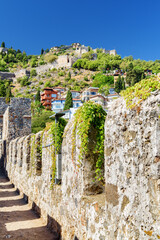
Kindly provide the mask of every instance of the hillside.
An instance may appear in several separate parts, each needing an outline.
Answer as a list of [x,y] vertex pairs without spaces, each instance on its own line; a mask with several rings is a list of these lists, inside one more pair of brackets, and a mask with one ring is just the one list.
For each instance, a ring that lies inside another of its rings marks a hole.
[[[28,97],[32,99],[39,88],[42,91],[44,87],[62,87],[73,90],[81,91],[87,87],[91,86],[104,87],[114,87],[114,83],[117,79],[118,75],[122,76],[123,80],[127,86],[132,86],[137,82],[144,78],[146,78],[153,74],[160,72],[160,61],[158,60],[154,61],[134,60],[132,56],[126,57],[122,59],[120,55],[117,55],[116,50],[95,49],[76,43],[68,46],[64,45],[45,50],[41,49],[41,55],[28,55],[20,50],[15,50],[12,48],[6,48],[4,42],[3,45],[0,49],[0,72],[10,72],[15,74],[13,81],[10,85],[12,93],[15,97]],[[125,88],[120,85],[123,85],[117,83],[118,88],[117,92]],[[6,94],[4,89],[0,92],[0,96],[5,96]],[[4,81],[1,81],[0,87],[4,85]],[[112,76],[115,80],[110,81]],[[9,83],[5,87],[6,89]]]

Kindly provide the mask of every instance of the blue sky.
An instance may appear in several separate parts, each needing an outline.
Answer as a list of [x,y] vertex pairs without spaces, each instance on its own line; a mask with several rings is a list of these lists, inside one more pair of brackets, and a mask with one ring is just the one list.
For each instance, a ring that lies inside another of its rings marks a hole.
[[7,47],[11,46],[15,49],[25,50],[29,54],[40,54],[41,48],[45,49],[64,44],[68,45],[74,42],[78,42],[94,48],[116,49],[117,51],[122,57],[130,55],[137,59],[138,58],[148,60],[160,59],[160,16],[159,18],[160,1],[150,0],[114,0],[84,0],[78,1],[68,0],[70,1],[62,0],[26,0],[6,0],[1,2],[0,27],[0,42],[5,41]]

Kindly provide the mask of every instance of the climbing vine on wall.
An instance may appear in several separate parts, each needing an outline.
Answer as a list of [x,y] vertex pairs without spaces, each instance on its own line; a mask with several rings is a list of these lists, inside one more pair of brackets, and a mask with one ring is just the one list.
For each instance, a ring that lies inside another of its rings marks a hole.
[[96,141],[93,153],[97,155],[96,168],[96,178],[100,180],[103,179],[103,175],[102,170],[104,162],[104,127],[106,115],[106,113],[101,106],[90,101],[86,102],[76,111],[72,136],[72,161],[74,158],[76,143],[76,132],[77,132],[79,136],[81,141],[80,152],[78,159],[79,163],[80,162],[83,156],[87,154],[89,150],[89,134],[91,129],[95,129],[96,137],[95,141]]
[[53,145],[53,151],[51,152],[52,162],[52,168],[51,166],[52,172],[52,179],[51,186],[53,187],[55,177],[56,169],[56,153],[57,155],[60,151],[63,138],[64,129],[67,123],[67,121],[65,119],[61,118],[60,117],[57,123],[53,122],[49,131],[52,135]]
[[132,109],[139,104],[144,100],[148,98],[151,94],[151,92],[153,92],[157,90],[160,90],[160,79],[157,77],[154,76],[148,79],[145,79],[139,82],[133,86],[128,88],[125,90],[121,92],[121,96],[123,96],[126,101],[126,104],[128,108]]
[[31,175],[33,171],[34,173],[35,165],[35,155],[36,143],[35,145],[36,136],[34,135],[32,135],[30,140],[31,152],[30,151],[31,162],[30,175]]

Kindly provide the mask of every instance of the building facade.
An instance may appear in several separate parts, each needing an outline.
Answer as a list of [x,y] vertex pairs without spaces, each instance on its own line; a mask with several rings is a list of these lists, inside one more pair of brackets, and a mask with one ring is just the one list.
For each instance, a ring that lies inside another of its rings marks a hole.
[[82,101],[86,101],[90,100],[90,98],[96,95],[97,95],[97,94],[99,90],[99,88],[95,87],[89,87],[89,88],[84,90],[82,93],[82,98],[81,96]]
[[53,99],[57,99],[58,95],[58,92],[57,91],[52,89],[53,88],[45,88],[43,93],[41,95],[41,102],[44,107],[51,109],[51,103]]
[[[51,110],[56,113],[61,112],[59,111],[63,111],[66,99],[64,98],[60,98],[62,99],[56,99],[52,100],[52,105]],[[77,108],[81,106],[82,104],[81,100],[79,99],[73,99],[73,108]]]

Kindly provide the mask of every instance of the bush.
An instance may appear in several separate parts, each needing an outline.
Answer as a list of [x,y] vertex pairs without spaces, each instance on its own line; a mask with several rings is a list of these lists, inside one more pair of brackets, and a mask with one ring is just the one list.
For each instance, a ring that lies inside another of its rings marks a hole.
[[33,67],[37,67],[38,65],[37,61],[35,60],[34,60],[30,62],[30,65],[33,69]]
[[39,81],[39,85],[43,85],[43,81]]
[[50,118],[49,117],[54,114],[53,113],[52,111],[43,111],[41,115],[39,116],[33,116],[32,119],[32,133],[37,133],[37,132],[42,130],[46,127],[46,123],[51,122],[52,122],[54,121]]
[[100,87],[105,85],[107,84],[111,85],[114,84],[114,77],[112,76],[107,76],[100,73],[99,73],[95,75],[94,78],[92,85],[93,87],[97,87],[101,88]]
[[44,88],[48,87],[52,87],[51,82],[50,81],[46,81],[44,85]]
[[36,76],[37,76],[37,74],[36,69],[31,69],[30,74],[31,77]]
[[45,63],[42,59],[39,63],[39,65],[45,65]]
[[23,76],[25,77],[18,78],[17,80],[18,84],[19,82],[22,88],[23,87],[28,85],[31,83],[27,80],[29,80],[27,76]]
[[87,76],[85,76],[84,79],[85,81],[89,81]]
[[52,54],[52,55],[49,53],[45,55],[44,58],[47,62],[51,63],[55,61],[57,58],[57,56]]
[[64,76],[66,74],[64,73],[66,72],[62,71],[57,74],[60,76]]

